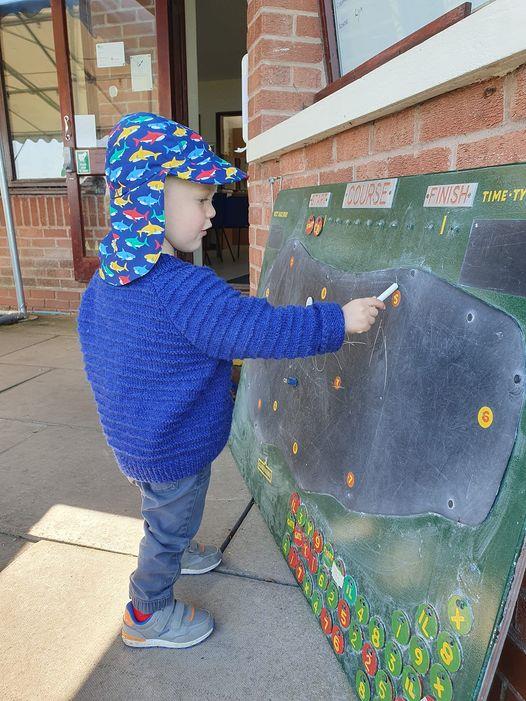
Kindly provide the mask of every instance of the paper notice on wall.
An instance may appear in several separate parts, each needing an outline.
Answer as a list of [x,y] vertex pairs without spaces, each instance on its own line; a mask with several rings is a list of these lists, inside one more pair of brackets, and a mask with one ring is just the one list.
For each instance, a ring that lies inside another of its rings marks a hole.
[[100,43],[96,44],[96,53],[97,67],[102,68],[116,67],[125,65],[124,42],[108,42],[106,43]]
[[148,91],[153,89],[151,54],[142,54],[140,55],[134,55],[130,56],[132,91],[136,92],[141,91]]
[[74,118],[75,124],[76,146],[79,148],[90,148],[97,147],[96,124],[95,115],[86,114],[88,115],[75,115]]

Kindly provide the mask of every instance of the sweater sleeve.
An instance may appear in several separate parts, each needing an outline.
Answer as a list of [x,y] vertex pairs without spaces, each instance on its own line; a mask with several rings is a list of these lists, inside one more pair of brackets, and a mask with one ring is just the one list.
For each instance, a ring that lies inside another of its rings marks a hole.
[[233,288],[208,268],[186,264],[179,266],[176,274],[157,276],[154,282],[157,292],[175,326],[190,342],[210,357],[228,360],[247,358],[285,358],[304,357],[336,351],[341,347],[345,336],[344,316],[341,306],[336,303],[315,303],[308,307],[288,305],[274,308],[266,299],[245,296]]

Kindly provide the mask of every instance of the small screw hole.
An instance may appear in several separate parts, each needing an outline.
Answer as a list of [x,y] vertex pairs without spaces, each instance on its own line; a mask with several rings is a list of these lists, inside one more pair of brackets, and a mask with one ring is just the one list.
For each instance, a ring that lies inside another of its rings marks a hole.
[[467,318],[467,320],[470,324],[473,321],[474,317],[475,316],[471,313],[468,313]]
[[521,382],[521,378],[518,374],[514,376],[514,382],[515,384],[519,384]]
[[451,498],[449,501],[448,499],[448,506],[451,510],[454,506],[454,502]]
[[416,273],[416,271],[415,270],[411,270],[410,273],[412,277],[414,277]]

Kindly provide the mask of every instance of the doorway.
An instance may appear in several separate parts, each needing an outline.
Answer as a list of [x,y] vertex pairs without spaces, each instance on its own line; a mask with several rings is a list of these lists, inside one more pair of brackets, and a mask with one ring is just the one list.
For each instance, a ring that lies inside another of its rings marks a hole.
[[187,120],[184,9],[184,0],[81,0],[71,3],[61,0],[51,0],[65,160],[65,170],[69,207],[75,276],[78,281],[88,281],[98,266],[97,250],[99,241],[109,230],[109,211],[105,201],[106,185],[104,174],[106,145],[111,127],[125,114],[138,111],[156,112],[179,121]]
[[[198,131],[217,153],[243,170],[247,170],[245,144],[242,138],[242,116],[241,60],[246,52],[247,24],[246,0],[185,0],[187,42],[186,60],[187,64],[190,126]],[[248,193],[245,180],[219,188],[214,200],[216,216],[212,222],[213,227],[204,239],[201,256],[193,256],[200,262],[214,269],[218,275],[243,291],[249,291]]]

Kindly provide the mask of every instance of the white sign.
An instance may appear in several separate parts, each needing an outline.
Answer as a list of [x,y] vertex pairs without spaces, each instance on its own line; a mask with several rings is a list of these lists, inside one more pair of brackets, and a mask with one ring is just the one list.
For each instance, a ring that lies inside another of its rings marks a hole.
[[96,124],[95,115],[86,114],[86,115],[74,115],[76,143],[77,148],[90,148],[97,147]]
[[151,54],[143,54],[141,55],[134,55],[130,56],[132,91],[136,92],[141,91],[149,91],[153,89],[152,69],[151,58]]
[[428,187],[423,205],[425,207],[472,207],[479,183],[457,183],[453,184],[432,185]]
[[331,193],[329,192],[324,192],[320,193],[312,193],[309,202],[309,207],[327,207],[330,201]]
[[96,44],[96,53],[97,67],[102,68],[116,67],[125,65],[124,42],[109,42],[107,43],[100,43]]
[[342,208],[391,208],[398,180],[396,177],[391,179],[353,182],[347,185],[342,205]]

